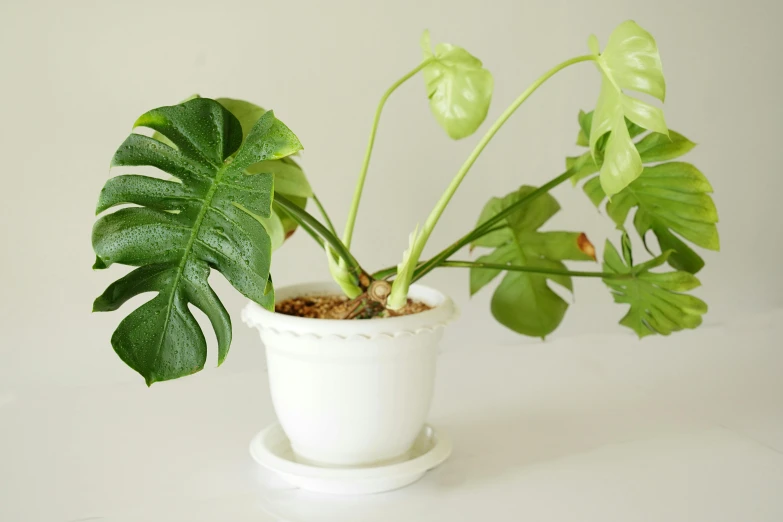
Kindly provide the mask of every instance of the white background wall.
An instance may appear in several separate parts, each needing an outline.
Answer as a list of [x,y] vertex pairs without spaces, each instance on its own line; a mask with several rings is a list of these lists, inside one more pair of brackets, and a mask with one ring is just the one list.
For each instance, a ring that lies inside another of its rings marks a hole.
[[[317,192],[341,228],[361,160],[372,115],[381,92],[419,61],[418,39],[423,28],[431,28],[434,40],[460,44],[484,60],[497,80],[490,121],[531,82],[552,65],[586,51],[586,37],[594,31],[604,43],[615,24],[632,17],[658,39],[668,85],[666,112],[669,125],[700,144],[688,157],[711,179],[721,219],[722,254],[704,253],[707,263],[698,295],[710,303],[707,325],[744,317],[782,305],[783,278],[779,275],[781,220],[778,203],[783,187],[780,165],[781,121],[781,3],[773,0],[550,1],[315,1],[87,1],[4,2],[0,6],[0,147],[2,151],[0,350],[0,391],[51,383],[77,386],[89,382],[138,380],[112,352],[108,339],[123,313],[90,314],[91,302],[123,269],[93,273],[90,233],[96,196],[109,175],[108,161],[141,112],[196,94],[245,98],[271,109],[298,134],[305,146],[304,165]],[[355,238],[356,254],[369,269],[397,263],[413,225],[422,221],[479,136],[452,143],[430,117],[420,77],[395,94],[384,113]],[[576,113],[594,105],[600,79],[591,64],[582,64],[556,76],[514,116],[477,162],[431,240],[430,254],[468,230],[486,200],[525,183],[540,184],[563,171],[563,157],[575,152]],[[480,349],[477,331],[486,328],[492,341],[511,343],[541,342],[517,337],[494,323],[488,311],[489,290],[469,301],[466,272],[448,268],[429,277],[426,282],[455,296],[463,310],[463,321],[447,338],[454,349]],[[616,323],[623,314],[599,281],[578,281],[575,302],[556,336],[620,331]],[[299,232],[274,259],[273,270],[277,285],[329,277],[322,255],[306,235]],[[552,228],[584,230],[598,247],[613,230],[608,218],[597,213],[581,192],[564,185],[555,194],[565,209],[549,224]],[[238,312],[245,301],[218,276],[213,279],[235,321],[235,341],[224,371],[261,362],[256,337],[240,323]],[[629,349],[644,349],[628,331]]]

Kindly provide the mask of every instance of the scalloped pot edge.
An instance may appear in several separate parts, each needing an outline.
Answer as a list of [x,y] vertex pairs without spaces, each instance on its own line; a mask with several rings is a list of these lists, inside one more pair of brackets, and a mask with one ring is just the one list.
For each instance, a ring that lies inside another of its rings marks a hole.
[[[410,298],[425,302],[434,308],[421,313],[391,318],[347,321],[300,318],[271,312],[254,303],[247,304],[242,313],[243,322],[258,330],[266,351],[270,388],[274,408],[298,462],[333,467],[351,467],[403,461],[425,424],[433,395],[438,346],[446,325],[459,315],[452,300],[436,290],[420,285],[411,285]],[[294,297],[340,293],[335,283],[312,283],[285,287],[276,291],[278,301]]]
[[[396,337],[403,335],[415,335],[445,327],[449,323],[457,319],[459,312],[452,300],[436,290],[420,285],[411,285],[409,295],[412,299],[419,300],[429,305],[432,309],[421,313],[391,318],[351,321],[303,318],[284,315],[271,312],[252,302],[248,303],[242,311],[241,317],[245,324],[260,331],[266,330],[280,334],[288,334],[298,337],[308,336],[315,338],[333,337],[346,340],[358,337],[369,339],[379,336]],[[311,283],[289,286],[276,291],[276,301],[280,302],[290,298],[314,295],[332,295],[342,293],[335,283]]]

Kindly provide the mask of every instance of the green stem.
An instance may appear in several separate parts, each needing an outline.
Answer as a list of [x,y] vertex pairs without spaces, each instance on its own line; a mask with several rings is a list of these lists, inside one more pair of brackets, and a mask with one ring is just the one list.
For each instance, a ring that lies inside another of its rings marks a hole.
[[[511,104],[493,124],[481,139],[455,176],[428,217],[421,231],[412,248],[409,258],[410,263],[417,265],[422,252],[439,219],[466,175],[480,155],[494,136],[517,109],[544,83],[558,72],[574,64],[597,59],[595,55],[583,55],[562,62],[542,75]],[[393,288],[391,299],[396,304],[402,301],[402,297],[406,294],[408,286],[415,278],[408,281],[395,281],[403,287]]]
[[506,271],[513,271],[565,276],[574,277],[589,277],[607,279],[634,279],[634,274],[625,274],[606,272],[574,271],[553,269],[515,265],[487,263],[468,261],[458,261],[445,261],[438,266],[444,267],[467,268],[475,268],[492,269]]
[[572,168],[521,198],[513,204],[501,211],[466,234],[436,255],[416,268],[412,281],[417,281],[448,259],[452,255],[468,244],[485,235],[495,230],[494,226],[506,217],[519,209],[522,205],[551,190],[574,176],[582,164],[575,164]]
[[398,267],[394,266],[379,270],[373,273],[372,276],[375,280],[385,279],[396,273]]
[[285,215],[290,217],[297,222],[298,226],[300,227],[318,243],[321,248],[325,248],[325,243],[324,239],[320,236],[310,227],[305,223],[292,215],[276,202],[273,202],[274,207],[276,212],[281,213]]
[[[385,279],[390,276],[395,274],[397,270],[397,266],[395,265],[375,272],[371,275],[376,279]],[[504,229],[506,225],[501,225],[493,227],[488,230],[484,231],[480,236],[473,237],[470,241],[472,241],[484,235],[497,231]],[[417,268],[417,270],[424,265],[430,261],[420,262]],[[469,233],[469,235],[474,233],[478,228],[477,226],[474,230]],[[484,226],[484,223],[480,224]]]
[[314,193],[312,198],[319,211],[323,217],[330,231],[336,236],[337,236],[336,230],[332,222],[325,209],[318,198]]
[[332,249],[346,264],[348,268],[359,281],[365,276],[372,280],[366,272],[347,248],[337,236],[331,232],[313,216],[303,209],[282,195],[275,193],[275,202],[279,205],[300,224],[310,228],[321,237],[330,245]]
[[374,118],[361,170],[359,175],[343,236],[343,241],[347,247],[350,247],[352,240],[352,236],[365,181],[371,157],[375,139],[382,111],[386,102],[392,93],[401,85],[416,74],[425,67],[435,60],[433,57],[423,61],[416,67],[394,83],[383,95],[377,107]]

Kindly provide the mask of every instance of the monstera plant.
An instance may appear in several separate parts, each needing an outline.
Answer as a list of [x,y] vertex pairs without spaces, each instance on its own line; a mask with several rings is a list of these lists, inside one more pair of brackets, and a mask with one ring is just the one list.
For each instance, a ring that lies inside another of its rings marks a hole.
[[[432,48],[428,31],[422,36],[422,60],[384,93],[376,111],[343,234],[339,235],[293,156],[302,148],[296,136],[271,112],[241,100],[193,97],[177,105],[158,108],[143,114],[133,126],[149,130],[130,134],[114,155],[111,167],[153,167],[168,174],[159,178],[132,173],[110,178],[100,195],[96,211],[101,214],[120,204],[124,207],[101,216],[92,229],[97,269],[104,269],[116,263],[138,267],[108,287],[94,303],[95,311],[113,311],[135,295],[150,292],[156,295],[123,318],[111,339],[119,356],[150,383],[194,373],[204,366],[207,354],[206,338],[188,307],[193,305],[207,315],[218,339],[218,363],[224,361],[231,342],[231,318],[208,282],[212,270],[218,271],[243,295],[269,309],[274,309],[274,288],[270,274],[272,254],[297,227],[309,234],[324,251],[331,274],[361,314],[349,313],[344,319],[385,317],[406,306],[410,285],[437,268],[468,268],[471,294],[498,280],[491,302],[491,313],[503,325],[525,336],[546,337],[560,325],[569,305],[555,286],[574,292],[574,277],[602,278],[617,302],[629,307],[621,322],[641,337],[698,327],[708,307],[689,292],[700,284],[695,275],[705,264],[693,246],[718,251],[717,214],[706,177],[692,165],[675,160],[695,147],[693,142],[667,127],[661,106],[641,100],[636,93],[664,102],[666,87],[655,39],[633,21],[618,25],[602,51],[595,36],[588,40],[589,53],[564,61],[538,78],[512,102],[484,134],[420,227],[415,228],[398,265],[367,272],[351,251],[353,233],[379,122],[387,99],[402,85],[421,72],[432,115],[450,138],[463,139],[474,134],[488,115],[494,79],[480,60],[461,47],[441,43]],[[602,85],[593,112],[579,112],[577,145],[588,148],[580,155],[567,158],[565,171],[540,187],[524,185],[501,197],[492,197],[480,212],[477,225],[429,259],[421,259],[424,248],[455,192],[489,142],[523,103],[547,80],[569,66],[592,62]],[[565,262],[595,262],[598,253],[583,231],[548,230],[547,221],[561,209],[550,191],[569,180],[582,186],[589,199],[613,221],[619,232],[619,249],[608,240],[603,250],[602,270],[570,270]],[[636,263],[629,231],[636,231],[651,259]],[[480,249],[477,259],[454,259],[455,254],[467,247]],[[319,219],[305,209],[311,200],[321,215]]]

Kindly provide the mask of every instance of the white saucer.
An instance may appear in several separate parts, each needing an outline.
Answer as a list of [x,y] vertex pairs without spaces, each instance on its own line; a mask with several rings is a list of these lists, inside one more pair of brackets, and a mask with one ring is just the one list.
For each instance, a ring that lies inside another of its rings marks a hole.
[[279,423],[275,422],[256,435],[252,440],[250,446],[251,457],[264,467],[277,473],[288,483],[305,490],[323,493],[349,495],[378,493],[404,487],[418,480],[429,470],[437,466],[447,459],[453,447],[449,438],[429,425],[425,426],[412,448],[409,459],[399,463],[374,467],[352,468],[326,468],[308,465],[296,462],[289,442]]

